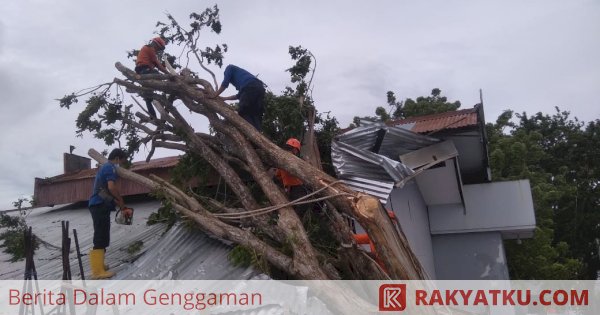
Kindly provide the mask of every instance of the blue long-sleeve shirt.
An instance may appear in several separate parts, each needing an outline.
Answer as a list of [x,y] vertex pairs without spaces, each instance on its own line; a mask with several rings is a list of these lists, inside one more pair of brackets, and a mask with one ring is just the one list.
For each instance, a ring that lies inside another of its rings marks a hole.
[[253,75],[247,71],[239,67],[230,64],[226,68],[224,72],[224,78],[221,84],[222,87],[227,88],[231,82],[234,86],[239,92],[250,83],[258,79]]
[[88,202],[88,206],[98,205],[104,203],[104,200],[98,194],[100,188],[105,188],[108,192],[108,181],[112,181],[115,182],[118,178],[116,171],[116,167],[113,163],[109,162],[100,167],[97,173],[95,178],[94,183],[93,193]]

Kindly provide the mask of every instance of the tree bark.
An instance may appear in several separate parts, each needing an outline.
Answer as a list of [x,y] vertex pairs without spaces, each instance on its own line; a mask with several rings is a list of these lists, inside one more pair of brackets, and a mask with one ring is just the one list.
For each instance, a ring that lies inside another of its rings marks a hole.
[[[158,182],[128,170],[122,167],[117,167],[117,173],[120,177],[125,178],[143,185],[155,191],[165,190],[169,198],[173,198],[175,209],[183,215],[189,218],[199,225],[201,229],[216,236],[253,249],[262,255],[270,262],[277,267],[289,273],[303,279],[311,279],[315,280],[326,279],[321,272],[315,272],[313,267],[302,264],[295,264],[291,258],[273,248],[259,239],[253,234],[250,231],[234,227],[223,222],[216,218],[199,204],[195,199],[188,196],[182,191],[172,186],[171,187],[163,185]],[[89,149],[88,155],[100,163],[106,163],[107,159],[93,149]]]
[[384,240],[386,244],[390,244],[392,246],[381,246],[377,247],[377,255],[397,258],[398,262],[393,264],[386,263],[386,268],[391,275],[403,275],[406,279],[417,280],[426,278],[421,266],[411,249],[407,240],[403,233],[399,233],[378,199],[372,196],[363,194],[359,194],[356,203],[357,214],[361,222],[370,222],[365,227],[367,233],[371,239]]
[[[367,231],[376,248],[378,255],[392,279],[421,279],[425,277],[420,264],[411,250],[406,238],[397,231],[384,209],[376,198],[353,191],[316,167],[280,148],[265,137],[230,108],[224,101],[206,97],[212,92],[209,84],[200,79],[196,79],[192,82],[181,75],[171,75],[145,80],[139,79],[133,71],[117,63],[116,67],[129,79],[140,84],[140,86],[122,80],[114,79],[132,90],[141,90],[151,89],[177,95],[181,99],[193,100],[195,104],[186,104],[189,108],[201,113],[213,113],[219,115],[218,119],[213,118],[211,122],[216,129],[219,124],[226,124],[227,127],[220,126],[222,131],[232,137],[240,150],[244,161],[251,171],[252,175],[272,204],[282,204],[287,202],[287,198],[283,196],[266,173],[262,162],[254,150],[261,150],[263,154],[279,168],[284,169],[300,179],[314,191],[324,188],[322,195],[333,196],[342,193],[352,196],[336,197],[329,200],[336,208],[355,218]],[[295,213],[290,208],[280,211],[280,218],[283,227],[289,228],[290,237],[293,237],[294,261],[298,259],[310,275],[323,278],[328,276],[318,265],[314,251]],[[203,146],[201,139],[197,137],[189,125],[183,120],[185,130],[190,140],[190,149],[208,157],[209,163],[217,165],[226,163],[216,155],[211,157],[210,148]],[[242,194],[243,187],[237,182],[237,191]],[[173,108],[170,113],[177,113]],[[254,209],[251,204],[247,209]],[[202,88],[195,85],[200,84]]]
[[[320,274],[320,279],[326,279],[331,276],[335,279],[340,277],[337,275],[327,275],[320,266],[316,253],[309,240],[300,220],[294,211],[292,207],[286,207],[279,210],[279,217],[276,223],[280,229],[289,233],[286,242],[292,247],[294,263],[304,264],[307,268],[311,268],[315,274]],[[251,173],[272,204],[284,204],[288,202],[284,194],[275,184],[267,173],[261,160],[244,137],[237,130],[224,127],[216,115],[206,115],[216,129],[226,134],[235,141],[241,154],[244,158]],[[187,127],[187,134],[192,144],[191,149],[202,156],[229,182],[235,179],[233,190],[242,199],[250,200],[252,196],[246,186],[228,164],[217,156],[206,146],[192,129]],[[250,205],[252,210],[257,208],[254,203],[243,202],[244,205]],[[183,119],[173,108],[172,113]]]
[[[314,125],[315,124],[316,112],[314,107],[311,105],[307,112],[307,121],[308,129],[304,137],[303,141],[304,143],[302,147],[301,154],[308,163],[313,166],[322,171],[322,167],[318,145],[316,141]],[[304,105],[305,97],[301,96],[299,101],[301,109]]]

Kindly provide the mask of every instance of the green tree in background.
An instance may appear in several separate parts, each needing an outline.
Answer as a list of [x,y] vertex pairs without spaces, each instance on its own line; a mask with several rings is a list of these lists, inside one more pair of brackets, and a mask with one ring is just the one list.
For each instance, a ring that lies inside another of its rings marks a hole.
[[403,119],[418,116],[440,113],[457,110],[461,105],[460,101],[448,102],[447,97],[441,95],[441,90],[438,88],[433,88],[430,96],[422,96],[418,97],[414,100],[410,98],[400,102],[393,91],[388,91],[386,95],[387,99],[387,107],[380,106],[375,109],[375,116],[354,117],[352,125],[357,126],[359,125],[361,119],[373,121],[380,121],[385,122],[394,119]]
[[[550,115],[538,113],[529,117],[526,113],[513,115],[513,111],[507,111],[500,115],[496,123],[487,125],[490,147],[490,157],[493,176],[494,180],[509,180],[526,178],[530,180],[536,214],[537,226],[534,238],[520,241],[507,241],[506,246],[510,273],[513,279],[596,279],[600,264],[598,253],[598,240],[600,236],[600,191],[598,186],[600,177],[600,129],[598,120],[585,124],[576,118],[570,118],[570,113],[556,108],[556,114]],[[514,115],[517,119],[516,123],[511,121]]]
[[[435,87],[431,92],[431,96],[423,97],[417,97],[416,100],[409,99],[405,100],[402,107],[397,108],[394,114],[394,118],[405,118],[440,113],[457,110],[461,105],[460,101],[448,102],[447,97],[441,95],[441,90]],[[389,92],[388,94],[388,101],[389,99]]]
[[[570,112],[557,109],[553,115],[538,113],[529,117],[526,113],[516,114],[509,110],[500,115],[495,123],[488,123],[486,127],[489,140],[490,160],[493,181],[530,179],[537,225],[533,239],[511,240],[505,242],[510,275],[512,279],[597,279],[600,266],[600,119],[586,124],[570,116]],[[387,94],[387,107],[376,107],[375,116],[354,118],[353,126],[359,125],[361,119],[376,121],[386,121],[457,110],[461,105],[460,101],[450,102],[441,93],[441,89],[432,89],[431,96],[399,101],[391,90]]]
[[[266,96],[265,107],[265,113],[263,119],[263,133],[276,144],[282,145],[291,137],[301,139],[307,130],[306,119],[306,112],[299,105],[298,99],[292,89],[288,88],[280,95],[276,95],[269,91]],[[315,121],[315,134],[321,161],[324,170],[333,176],[334,172],[331,162],[331,141],[340,128],[337,120],[327,112],[322,114],[317,111]],[[308,100],[311,104],[313,100]]]
[[[516,114],[509,110],[500,115],[495,123],[487,124],[492,172],[494,181],[530,179],[537,224],[534,237],[529,239],[505,241],[509,270],[512,279],[597,279],[600,268],[600,154],[600,119],[586,124],[570,116],[570,112],[557,109],[553,115],[538,113],[529,117],[526,113]],[[431,96],[399,101],[391,90],[387,94],[387,108],[378,106],[373,117],[355,117],[354,124],[358,125],[360,119],[385,121],[457,110],[461,105],[459,101],[449,102],[441,93],[441,89],[432,89]]]

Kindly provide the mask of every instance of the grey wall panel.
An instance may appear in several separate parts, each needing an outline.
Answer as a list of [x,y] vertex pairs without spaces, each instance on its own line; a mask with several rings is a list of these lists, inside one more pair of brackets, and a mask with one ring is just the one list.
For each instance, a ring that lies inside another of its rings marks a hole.
[[490,232],[486,233],[474,233],[443,235],[436,235],[432,236],[433,248],[436,274],[438,280],[508,280],[509,278],[502,238],[500,232]]
[[436,277],[433,258],[433,251],[431,237],[429,230],[429,222],[428,218],[427,207],[415,182],[410,180],[403,188],[396,188],[392,190],[386,208],[393,210],[400,223],[400,225],[408,240],[412,250],[419,259],[429,276],[433,279]]
[[531,237],[536,224],[530,185],[528,180],[520,180],[518,181],[511,181],[469,185],[464,185],[463,189],[466,211],[461,205],[455,204],[432,206],[429,210],[432,234],[442,234],[491,231],[500,231],[507,233],[519,234],[521,238]]

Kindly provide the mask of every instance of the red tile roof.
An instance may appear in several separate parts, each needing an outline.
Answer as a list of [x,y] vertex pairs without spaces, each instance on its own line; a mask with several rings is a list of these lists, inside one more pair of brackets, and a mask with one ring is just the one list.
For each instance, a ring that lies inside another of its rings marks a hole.
[[[173,157],[168,157],[153,159],[148,162],[142,161],[134,162],[130,168],[130,170],[137,172],[142,171],[174,167],[179,162],[179,156],[171,156]],[[52,183],[68,181],[95,177],[98,168],[93,168],[95,169],[82,170],[78,172],[70,174],[65,174],[52,177],[45,180]]]
[[430,115],[412,117],[405,119],[393,120],[386,123],[387,125],[399,127],[403,125],[414,124],[409,130],[419,133],[431,132],[446,129],[453,129],[465,127],[476,126],[478,122],[477,115],[477,107],[472,108]]
[[172,157],[167,157],[154,159],[150,160],[147,164],[145,161],[134,162],[131,168],[132,171],[139,171],[153,169],[167,168],[176,166],[179,161],[179,156],[170,156]]

